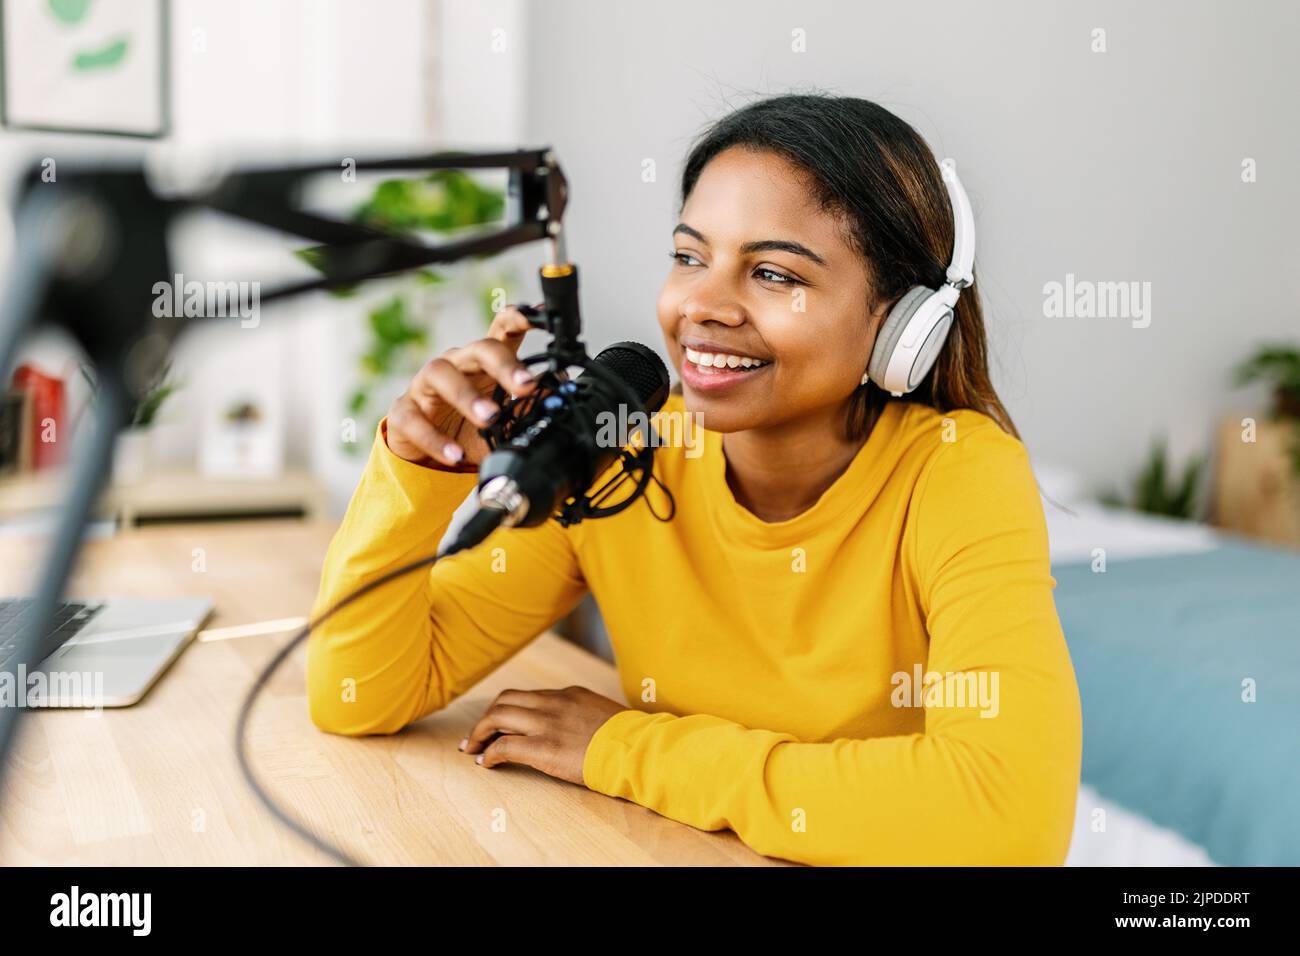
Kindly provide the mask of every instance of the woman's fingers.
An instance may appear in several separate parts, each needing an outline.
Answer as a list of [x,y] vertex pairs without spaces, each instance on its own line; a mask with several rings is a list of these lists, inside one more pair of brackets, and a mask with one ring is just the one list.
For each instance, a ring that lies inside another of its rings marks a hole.
[[390,449],[409,460],[415,460],[409,453],[412,448],[443,465],[454,466],[462,460],[465,451],[454,440],[435,428],[409,395],[403,395],[391,407],[388,414],[387,439]]
[[536,382],[506,343],[496,339],[482,339],[459,348],[452,349],[427,364],[413,385],[424,397],[437,398],[449,404],[469,420],[481,426],[488,424],[499,409],[495,402],[483,394],[482,387],[474,385],[469,376],[485,374],[498,383],[510,394],[525,394]]
[[[522,394],[534,383],[532,373],[518,360],[517,353],[522,336],[511,343],[495,337],[486,338],[470,343],[461,349],[455,350],[455,364],[464,371],[484,372],[497,382],[509,393]],[[506,331],[507,336],[514,334]]]
[[476,462],[487,447],[481,438],[465,430],[466,424],[480,428],[490,425],[500,413],[500,407],[490,396],[492,381],[501,386],[507,394],[516,397],[530,393],[536,386],[536,380],[517,356],[523,337],[533,326],[518,308],[512,306],[495,315],[488,337],[448,351],[424,364],[402,397],[389,408],[389,446],[396,454],[413,461],[426,458],[451,466],[463,460],[468,450]]
[[542,722],[538,713],[532,709],[511,704],[496,703],[490,708],[476,724],[466,739],[468,743],[462,748],[465,753],[473,754],[481,752],[491,741],[492,736],[499,734],[511,734],[526,735],[540,730]]
[[557,745],[547,737],[532,737],[509,735],[499,737],[491,743],[477,759],[478,763],[487,769],[504,763],[528,766],[553,776]]
[[512,346],[516,354],[525,334],[533,328],[532,323],[517,307],[512,305],[497,313],[494,317],[490,327],[488,335]]
[[420,378],[420,386],[426,390],[424,397],[432,397],[451,406],[468,420],[480,426],[488,425],[500,409],[492,400],[482,395],[481,391],[466,377],[466,372],[478,371],[473,366],[472,360],[460,354],[464,349],[454,349],[430,361],[426,366]]
[[[515,306],[510,306],[495,315],[489,331],[488,337],[502,342],[516,359],[524,337],[534,327],[529,319]],[[522,363],[515,362],[511,369],[511,381],[508,385],[502,383],[508,393],[517,397],[529,391],[535,383],[527,369]],[[527,378],[514,378],[522,372]]]
[[[480,752],[492,743],[493,738],[501,734],[520,734],[526,731],[512,728],[522,727],[527,720],[529,726],[536,730],[546,703],[544,696],[550,692],[508,689],[500,692],[469,736],[462,743],[461,750],[468,753]],[[531,711],[531,717],[526,717],[518,711]],[[507,715],[508,720],[501,720],[501,714]],[[506,723],[510,726],[498,726]]]
[[535,691],[504,690],[459,748],[466,753],[476,754],[476,762],[487,769],[507,762],[526,765],[552,776],[580,785],[584,783],[584,762],[590,742],[597,731],[612,715],[627,708],[584,687],[572,686],[563,689]]

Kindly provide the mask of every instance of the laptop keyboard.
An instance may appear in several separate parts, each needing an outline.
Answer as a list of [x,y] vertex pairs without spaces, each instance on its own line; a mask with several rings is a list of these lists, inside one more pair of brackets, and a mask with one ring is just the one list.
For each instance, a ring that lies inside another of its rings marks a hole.
[[[103,603],[64,602],[56,607],[53,625],[41,638],[38,661],[47,657],[87,625],[90,621],[103,607]],[[34,600],[29,598],[0,598],[0,670],[10,665],[17,652],[17,643],[27,622]]]

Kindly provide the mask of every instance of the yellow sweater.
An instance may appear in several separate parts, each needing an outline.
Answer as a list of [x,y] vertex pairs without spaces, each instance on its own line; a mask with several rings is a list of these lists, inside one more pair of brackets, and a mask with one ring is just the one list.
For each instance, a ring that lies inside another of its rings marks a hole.
[[[655,471],[676,496],[676,519],[660,523],[642,500],[619,515],[564,528],[500,529],[478,547],[388,585],[337,615],[309,639],[308,680],[312,718],[324,730],[348,735],[390,733],[447,705],[572,609],[589,588],[603,613],[630,708],[607,721],[592,738],[583,768],[585,786],[705,830],[731,828],[758,853],[813,864],[909,865],[986,864],[1060,865],[1070,842],[1081,759],[1081,716],[1077,685],[1054,605],[1043,510],[1024,447],[983,414],[890,401],[863,449],[814,506],[793,519],[766,524],[737,503],[726,482],[721,433],[702,431],[704,449],[658,448]],[[455,509],[476,486],[475,474],[428,469],[400,459],[386,447],[382,422],[363,477],[326,557],[314,614],[387,569],[434,551]],[[649,499],[663,515],[667,504],[652,484]],[[671,395],[663,411],[683,412],[682,397]]]

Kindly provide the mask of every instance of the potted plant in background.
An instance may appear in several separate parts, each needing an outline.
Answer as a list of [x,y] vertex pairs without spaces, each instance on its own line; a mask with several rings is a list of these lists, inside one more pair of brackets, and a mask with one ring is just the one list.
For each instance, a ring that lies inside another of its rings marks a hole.
[[[113,461],[113,481],[118,484],[138,483],[148,474],[152,461],[152,435],[160,409],[166,401],[183,386],[172,375],[172,367],[169,361],[161,367],[158,374],[133,407],[128,424],[118,436]],[[98,387],[90,367],[82,364],[81,373],[90,386],[92,401],[97,397]]]
[[1265,384],[1270,390],[1270,404],[1264,415],[1238,414],[1225,417],[1220,426],[1217,443],[1213,519],[1218,526],[1272,543],[1300,547],[1300,346],[1287,343],[1263,344],[1232,371],[1235,385]]
[[1127,508],[1145,513],[1185,520],[1198,520],[1197,494],[1205,460],[1198,457],[1188,463],[1180,476],[1175,476],[1169,463],[1165,439],[1159,437],[1153,444],[1145,464],[1133,480],[1130,497],[1126,499],[1117,491],[1113,490],[1099,496],[1101,503],[1110,507]]
[[204,416],[199,448],[199,472],[205,478],[219,480],[245,480],[274,479],[282,473],[284,453],[281,420],[272,391],[239,388],[224,396],[215,396]]
[[1300,347],[1281,344],[1262,346],[1250,357],[1238,366],[1235,372],[1235,384],[1242,386],[1262,382],[1271,387],[1272,402],[1268,411],[1269,421],[1287,425],[1294,431],[1289,450],[1294,475],[1300,479]]
[[[358,427],[359,435],[373,434],[390,396],[386,392],[399,389],[428,357],[430,334],[429,315],[432,295],[444,300],[473,287],[485,326],[505,301],[497,301],[512,283],[513,276],[497,267],[473,263],[456,267],[455,280],[427,268],[395,281],[398,289],[367,309],[367,336],[357,357],[357,377],[345,405],[345,415],[353,420],[365,416],[368,427]],[[418,238],[421,233],[446,237],[495,222],[505,213],[505,194],[459,170],[439,170],[426,175],[381,181],[350,218],[361,224]],[[303,261],[326,276],[330,273],[329,249],[310,246],[297,252]],[[343,449],[354,456],[369,447],[364,437],[360,442],[343,442]],[[332,290],[334,297],[349,298],[357,294],[355,286]]]

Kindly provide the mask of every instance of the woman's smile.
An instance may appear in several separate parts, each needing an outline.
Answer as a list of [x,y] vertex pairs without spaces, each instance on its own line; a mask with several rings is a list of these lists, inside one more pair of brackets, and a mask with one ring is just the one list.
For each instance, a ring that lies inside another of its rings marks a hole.
[[694,389],[714,391],[729,388],[755,377],[762,377],[761,373],[772,365],[772,360],[717,346],[703,340],[682,338],[679,342],[682,347],[682,366],[681,373],[684,383]]

